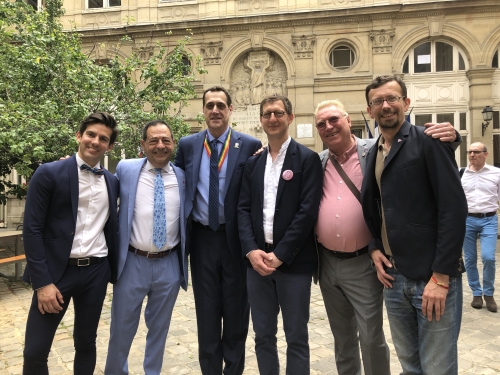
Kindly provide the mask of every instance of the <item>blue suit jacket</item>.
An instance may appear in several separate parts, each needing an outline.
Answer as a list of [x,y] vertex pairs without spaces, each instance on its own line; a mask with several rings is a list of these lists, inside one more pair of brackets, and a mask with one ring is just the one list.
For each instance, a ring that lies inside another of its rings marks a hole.
[[361,194],[361,202],[365,219],[373,237],[370,248],[384,250],[381,238],[381,219],[382,199],[389,244],[398,269],[408,279],[428,281],[434,271],[454,277],[457,273],[465,231],[465,224],[467,213],[467,205],[453,151],[454,143],[445,144],[424,134],[424,128],[405,122],[395,136],[389,153],[385,161],[381,177],[382,195],[379,189],[375,174],[377,151],[376,143],[368,152]]
[[[32,284],[33,289],[37,289],[52,283],[57,284],[65,270],[69,259],[75,233],[79,193],[78,168],[75,154],[69,158],[64,160],[41,165],[36,171],[30,181],[24,214],[23,235],[27,264],[23,278],[24,281]],[[117,213],[118,180],[105,169],[104,177],[107,185],[110,213],[109,218],[104,228],[104,232],[108,249],[108,256],[112,277],[111,282],[116,281],[116,255]]]
[[[284,272],[310,272],[316,269],[318,261],[314,233],[314,226],[317,220],[323,185],[323,173],[319,155],[292,139],[288,147],[279,180],[275,205],[275,213],[273,225],[273,233],[274,253],[283,263],[278,269]],[[248,160],[245,168],[238,208],[238,219],[242,250],[242,256],[255,249],[265,249],[265,238],[263,228],[264,177],[268,150],[266,149],[263,153]],[[286,170],[293,171],[293,177],[289,180],[284,180],[281,173]]]
[[[138,183],[141,170],[146,162],[147,158],[131,159],[120,161],[117,167],[116,175],[120,182],[119,230],[118,235],[119,239],[117,278],[119,278],[123,270],[128,253],[128,249],[130,241],[133,215]],[[178,181],[180,200],[180,223],[181,251],[177,252],[179,259],[181,274],[181,285],[183,289],[187,289],[188,274],[187,265],[186,238],[186,219],[184,202],[185,186],[184,174],[182,170],[173,166]]]
[[[227,241],[233,257],[241,260],[241,249],[238,231],[237,214],[237,207],[241,184],[241,180],[245,164],[249,157],[253,155],[262,145],[260,141],[248,135],[232,130],[228,155],[226,178],[226,182],[224,194],[224,211]],[[203,144],[207,131],[205,130],[193,135],[181,138],[175,160],[175,165],[181,168],[185,171],[187,184],[186,191],[186,213],[189,217],[192,212],[199,176],[203,149]]]

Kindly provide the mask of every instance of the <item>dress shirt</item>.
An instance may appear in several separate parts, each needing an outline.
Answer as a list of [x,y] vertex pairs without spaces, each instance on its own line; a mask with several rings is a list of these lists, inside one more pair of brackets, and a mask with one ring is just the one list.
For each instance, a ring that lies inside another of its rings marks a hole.
[[[105,257],[108,253],[108,249],[103,229],[110,215],[109,208],[109,200],[107,186],[105,179],[103,175],[96,175],[88,171],[81,171],[79,167],[85,163],[77,153],[76,157],[79,185],[78,208],[75,232],[71,251],[70,258],[97,257]],[[95,168],[99,168],[99,164],[90,167]]]
[[[208,207],[210,172],[210,159],[205,149],[203,149],[200,167],[199,178],[197,185],[197,193],[195,196],[195,200],[193,210],[193,219],[198,222],[204,225],[209,225],[208,214],[209,210]],[[227,166],[229,155],[228,153],[219,172],[219,224],[225,224],[224,211],[224,193],[225,187]],[[217,139],[218,155],[220,156],[227,138],[230,127],[219,137]],[[208,141],[210,144],[214,138],[207,129]]]
[[384,251],[386,255],[392,256],[392,252],[388,240],[387,231],[385,219],[385,215],[383,207],[382,195],[381,180],[382,173],[385,165],[385,161],[389,153],[386,149],[384,145],[384,140],[383,136],[380,136],[377,146],[378,153],[377,154],[375,169],[375,175],[377,183],[379,188],[380,194],[380,203],[382,215],[381,234],[381,239],[384,247]]
[[158,252],[173,248],[180,240],[179,226],[180,208],[180,198],[177,178],[173,169],[170,163],[162,169],[162,178],[164,182],[165,203],[167,227],[167,240],[165,244],[161,249],[157,249],[153,242],[153,223],[154,201],[154,189],[156,174],[155,168],[148,160],[144,165],[140,173],[134,207],[134,212],[132,222],[130,244],[134,247],[143,251]]
[[469,213],[483,213],[496,212],[499,206],[498,203],[500,200],[500,169],[491,165],[485,164],[482,169],[476,172],[469,167],[465,169],[464,173],[461,180],[467,201]]
[[273,163],[271,153],[269,151],[267,155],[264,179],[263,224],[265,240],[266,243],[273,244],[273,226],[276,200],[278,185],[281,175],[286,152],[291,140],[290,135],[287,140],[282,145],[277,156]]
[[[330,160],[328,159],[324,173],[323,188],[323,196],[320,204],[318,220],[316,226],[316,233],[318,238],[318,242],[328,249],[336,251],[353,252],[362,248],[368,245],[371,239],[371,234],[364,220],[361,204],[360,203],[340,176]],[[363,175],[357,151],[357,144],[353,135],[354,144],[348,151],[339,157],[332,153],[331,154],[339,163],[356,187],[360,190],[362,185]]]

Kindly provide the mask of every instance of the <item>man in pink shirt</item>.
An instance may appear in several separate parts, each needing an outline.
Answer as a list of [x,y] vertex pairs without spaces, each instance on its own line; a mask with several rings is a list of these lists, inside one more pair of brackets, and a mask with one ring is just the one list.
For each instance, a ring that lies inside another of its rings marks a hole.
[[[365,223],[359,196],[366,164],[365,156],[377,139],[362,140],[351,134],[351,120],[342,103],[336,99],[319,103],[315,112],[316,127],[323,142],[327,147],[320,155],[324,171],[323,192],[316,229],[320,264],[319,281],[332,332],[334,336],[336,364],[339,375],[361,375],[360,345],[363,362],[364,374],[369,375],[390,375],[389,351],[382,328],[383,318],[383,284],[377,279],[377,273],[372,266],[368,250],[371,235]],[[435,124],[427,130],[427,134],[445,141],[455,141],[455,132],[451,124]]]

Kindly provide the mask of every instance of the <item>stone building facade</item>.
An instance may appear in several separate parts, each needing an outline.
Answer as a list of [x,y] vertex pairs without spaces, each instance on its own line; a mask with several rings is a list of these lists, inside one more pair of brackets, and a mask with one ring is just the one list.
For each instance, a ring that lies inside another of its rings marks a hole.
[[[463,145],[455,152],[458,164],[465,167],[467,146],[474,141],[484,141],[490,152],[487,162],[500,166],[500,72],[498,58],[500,43],[500,3],[496,0],[180,0],[65,0],[63,23],[69,29],[73,25],[84,35],[85,49],[92,50],[93,59],[105,61],[115,56],[123,58],[135,52],[147,57],[157,41],[167,46],[189,34],[193,41],[187,46],[190,52],[203,57],[203,64],[208,74],[200,75],[196,83],[198,95],[184,111],[193,131],[201,130],[194,118],[202,111],[201,96],[203,90],[214,85],[222,85],[231,91],[235,109],[231,118],[237,129],[265,140],[259,120],[257,104],[264,95],[277,92],[286,94],[294,104],[295,119],[291,126],[291,136],[317,152],[324,148],[314,126],[313,112],[317,103],[327,99],[339,99],[344,102],[352,120],[354,133],[362,138],[367,136],[363,113],[373,130],[374,122],[367,116],[364,89],[374,76],[393,73],[402,75],[408,86],[412,123],[419,125],[429,122],[450,121],[464,138]],[[482,112],[486,105],[494,109],[493,119],[483,132]],[[120,38],[126,34],[131,38],[121,44]]]

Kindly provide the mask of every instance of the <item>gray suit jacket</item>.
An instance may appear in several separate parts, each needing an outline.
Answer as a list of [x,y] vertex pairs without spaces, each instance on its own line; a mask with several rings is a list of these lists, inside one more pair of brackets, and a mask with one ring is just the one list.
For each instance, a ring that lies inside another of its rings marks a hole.
[[[360,163],[363,175],[365,174],[366,166],[366,156],[369,150],[377,141],[377,139],[360,139],[356,137],[356,139],[358,156]],[[322,163],[323,171],[326,167],[326,163],[329,158],[329,150],[327,149],[319,153],[320,158]]]

